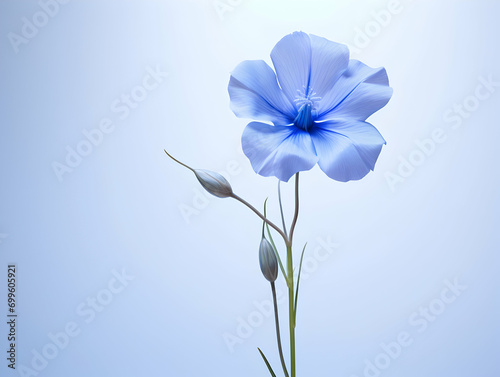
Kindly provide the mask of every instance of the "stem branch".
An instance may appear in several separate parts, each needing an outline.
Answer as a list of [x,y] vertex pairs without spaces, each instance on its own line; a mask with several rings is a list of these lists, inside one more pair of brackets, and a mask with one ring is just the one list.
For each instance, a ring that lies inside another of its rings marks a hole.
[[282,236],[287,246],[289,241],[288,238],[281,229],[263,215],[256,208],[246,201],[237,195],[233,193],[231,197],[239,201],[243,204],[245,205],[255,213],[265,222],[274,229]]

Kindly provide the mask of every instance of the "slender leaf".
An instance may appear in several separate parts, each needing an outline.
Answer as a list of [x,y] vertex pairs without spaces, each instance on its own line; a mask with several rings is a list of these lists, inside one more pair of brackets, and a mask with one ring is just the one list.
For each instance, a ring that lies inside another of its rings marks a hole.
[[[275,244],[270,231],[269,226],[268,224],[264,222],[266,227],[269,239],[277,257],[280,268],[281,271],[287,283],[287,285],[289,284],[287,275],[283,266],[280,256],[278,252]],[[264,216],[267,220],[267,200],[269,199],[266,199],[264,205]]]
[[293,312],[294,318],[294,326],[296,322],[297,304],[298,296],[300,280],[302,265],[304,254],[307,244],[308,243],[306,243],[303,248],[302,252],[299,266],[299,270],[297,280],[297,285],[295,294],[295,298],[294,303],[295,301],[294,310],[294,314]]
[[283,211],[281,196],[280,184],[281,180],[278,180],[278,194],[280,211],[282,222],[284,234],[288,237],[285,221]]
[[258,350],[260,353],[266,365],[267,366],[270,373],[273,377],[277,377],[276,376],[272,368],[267,359],[263,353],[260,349],[259,347]]

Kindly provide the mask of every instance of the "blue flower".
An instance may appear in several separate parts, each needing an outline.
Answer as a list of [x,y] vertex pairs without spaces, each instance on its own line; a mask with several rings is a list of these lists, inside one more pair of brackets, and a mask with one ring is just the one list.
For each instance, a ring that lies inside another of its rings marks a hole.
[[365,121],[369,116],[387,104],[392,94],[385,68],[371,68],[357,60],[350,60],[348,47],[320,37],[300,32],[295,32],[282,38],[271,51],[271,58],[276,72],[262,60],[243,61],[232,72],[228,88],[232,110],[236,116],[272,123],[252,122],[247,125],[242,136],[242,147],[255,172],[263,176],[274,176],[283,181],[288,181],[296,172],[309,170],[317,164],[330,178],[343,182],[362,179],[374,166],[385,141],[377,129]]

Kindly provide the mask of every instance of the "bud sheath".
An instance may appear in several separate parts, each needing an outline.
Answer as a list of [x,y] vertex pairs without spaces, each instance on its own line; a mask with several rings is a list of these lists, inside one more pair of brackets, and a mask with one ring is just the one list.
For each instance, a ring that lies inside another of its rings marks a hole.
[[214,172],[206,170],[199,169],[195,169],[194,172],[198,180],[203,187],[211,194],[217,197],[222,198],[230,197],[233,194],[232,189],[229,183],[221,174]]

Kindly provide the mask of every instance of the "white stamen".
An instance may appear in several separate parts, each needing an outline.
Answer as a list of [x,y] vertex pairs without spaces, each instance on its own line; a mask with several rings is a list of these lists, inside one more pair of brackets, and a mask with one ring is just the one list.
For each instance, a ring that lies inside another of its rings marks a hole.
[[316,110],[316,104],[320,99],[321,101],[321,97],[315,95],[317,94],[317,93],[313,91],[311,87],[306,88],[305,84],[302,90],[298,89],[297,88],[297,93],[296,98],[294,101],[298,107],[298,108],[302,108],[305,104],[310,104],[312,110]]

